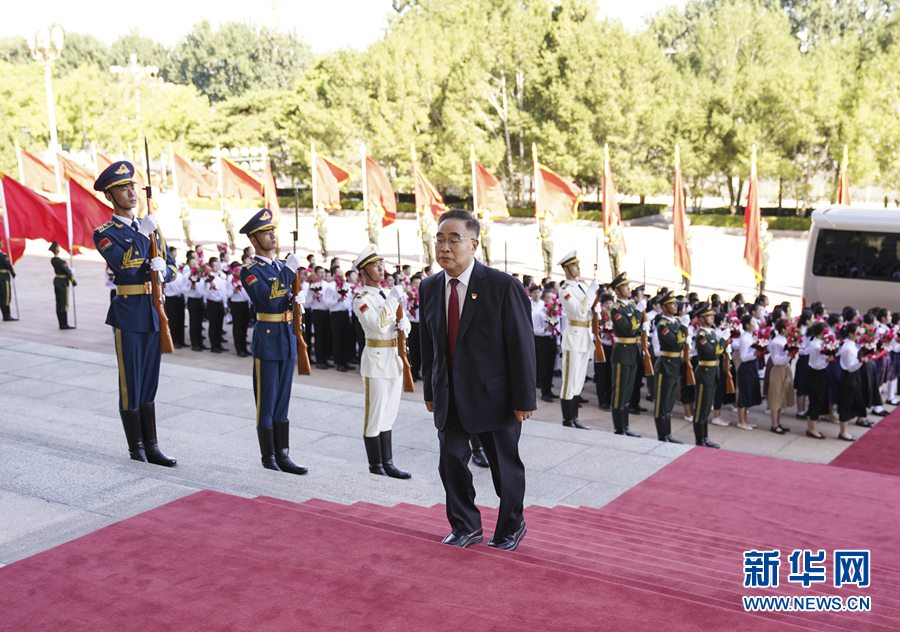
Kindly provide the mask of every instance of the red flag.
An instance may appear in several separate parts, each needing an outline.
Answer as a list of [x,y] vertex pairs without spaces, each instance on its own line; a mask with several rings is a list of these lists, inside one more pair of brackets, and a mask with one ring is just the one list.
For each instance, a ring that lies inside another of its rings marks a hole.
[[82,187],[89,191],[93,190],[93,185],[96,179],[90,170],[58,152],[57,156],[58,162],[61,169],[61,175],[64,181],[68,178],[75,180]]
[[415,204],[417,212],[430,212],[436,220],[448,209],[440,193],[421,171],[416,166],[414,169],[414,181]]
[[24,254],[26,246],[26,239],[11,239],[10,242],[9,247],[4,249],[9,253],[11,262],[14,264],[19,261]]
[[[113,209],[101,201],[89,190],[83,187],[75,179],[68,179],[68,188],[72,213],[73,237],[74,246],[94,249],[93,234],[94,229],[108,221],[113,213]],[[65,221],[65,214],[62,219]]]
[[849,165],[848,154],[848,148],[845,143],[843,150],[843,155],[840,172],[840,176],[836,198],[836,203],[839,205],[851,206],[848,169]]
[[55,168],[49,165],[33,154],[27,151],[23,150],[20,152],[24,178],[23,184],[33,190],[54,193],[58,192]]
[[14,239],[43,239],[47,241],[56,241],[63,245],[68,243],[65,216],[65,203],[55,204],[6,175],[2,175],[3,204],[6,211],[10,237]]
[[222,171],[221,175],[222,185],[222,197],[246,200],[254,200],[265,199],[265,193],[262,181],[254,175],[236,165],[227,159],[221,158],[220,163]]
[[218,197],[215,175],[202,165],[197,165],[173,152],[173,172],[177,183],[178,195],[184,198],[203,198],[214,199]]
[[538,217],[543,218],[546,213],[551,213],[554,223],[568,223],[578,218],[578,205],[582,196],[582,190],[572,181],[556,173],[545,166],[537,163],[536,173],[538,178],[536,189],[537,195],[537,205]]
[[761,271],[762,265],[762,260],[759,237],[761,212],[758,199],[757,165],[755,144],[752,150],[749,183],[744,218],[746,232],[744,258],[748,265],[754,270],[757,282],[762,279]]
[[366,156],[366,175],[368,203],[371,208],[381,215],[383,228],[395,222],[397,209],[395,194],[389,179],[383,170],[373,158]]
[[675,152],[675,169],[672,216],[674,239],[674,264],[680,271],[682,276],[689,279],[691,275],[691,265],[690,254],[687,243],[686,208],[683,189],[679,149],[676,143]]
[[271,165],[270,161],[266,160],[263,182],[264,188],[264,207],[271,210],[276,221],[280,213],[280,207],[277,196],[277,189],[273,174],[271,170]]
[[347,171],[338,166],[333,162],[317,154],[316,159],[315,173],[316,181],[316,195],[318,199],[314,201],[314,207],[329,210],[337,210],[341,208],[340,195],[340,186],[350,178]]
[[488,213],[492,219],[509,217],[507,202],[500,181],[480,163],[474,162],[474,168],[475,192],[479,211]]
[[107,156],[101,152],[97,151],[95,154],[96,160],[96,165],[97,173],[99,174],[114,162],[114,161]]

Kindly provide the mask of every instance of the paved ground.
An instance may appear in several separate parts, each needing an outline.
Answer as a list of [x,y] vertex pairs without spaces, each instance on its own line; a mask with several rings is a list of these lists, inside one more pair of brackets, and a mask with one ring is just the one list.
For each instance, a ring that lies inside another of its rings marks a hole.
[[[414,473],[412,481],[396,481],[368,475],[360,432],[363,404],[359,376],[328,371],[296,379],[291,407],[293,456],[312,469],[308,476],[298,478],[260,468],[253,424],[254,414],[249,359],[181,350],[164,359],[158,401],[161,446],[180,460],[173,470],[128,461],[117,410],[116,373],[111,334],[103,323],[108,299],[102,265],[89,255],[77,261],[78,330],[60,331],[56,328],[49,261],[36,244],[18,265],[17,287],[22,321],[0,324],[0,564],[10,562],[204,487],[251,496],[267,494],[295,500],[317,497],[346,502],[365,500],[388,504],[401,501],[431,504],[444,500],[437,470],[437,444],[434,428],[418,394],[405,395],[395,432],[396,462]],[[560,427],[559,405],[541,403],[534,420],[524,426],[522,450],[528,473],[527,504],[603,505],[690,448],[659,443],[651,438],[629,439],[612,435],[609,414],[597,408],[593,391],[586,391],[589,400],[580,416],[594,431],[578,431]],[[782,437],[765,431],[768,420],[762,410],[752,416],[762,429],[749,433],[732,428],[712,428],[711,435],[727,449],[826,463],[847,446],[843,441],[812,441],[802,436],[802,423],[786,420],[796,431]],[[487,471],[474,468],[480,503],[495,504]],[[644,415],[632,418],[632,428],[652,438],[652,418]],[[691,441],[690,425],[678,420],[674,432],[682,440]],[[821,424],[826,435],[836,436],[836,426]],[[666,233],[648,226],[644,230]]]

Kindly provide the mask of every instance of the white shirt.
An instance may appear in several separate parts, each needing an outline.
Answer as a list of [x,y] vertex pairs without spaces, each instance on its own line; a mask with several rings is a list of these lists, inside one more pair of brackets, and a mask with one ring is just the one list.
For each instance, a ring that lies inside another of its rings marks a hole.
[[544,337],[551,335],[547,328],[547,320],[544,301],[539,299],[538,301],[531,300],[531,314],[533,330],[534,335]]
[[809,351],[809,369],[820,371],[826,369],[828,364],[828,356],[822,352],[823,342],[821,339],[817,338],[810,341],[807,347]]
[[752,333],[753,332],[743,331],[739,339],[739,357],[742,362],[749,362],[755,360],[757,356],[756,350],[753,346],[754,342],[754,337]]
[[857,345],[854,340],[847,339],[844,343],[839,352],[840,364],[842,370],[850,372],[855,372],[861,367],[862,363],[859,359],[859,350]]
[[787,341],[783,335],[777,334],[770,343],[768,349],[772,362],[774,366],[781,366],[788,365],[791,360],[790,354],[785,349]]
[[[466,292],[475,263],[474,256],[471,262],[467,269],[460,274],[457,278],[459,282],[456,287],[458,299],[460,318],[462,313],[466,296]],[[449,314],[450,288],[450,281],[454,278],[445,272],[445,314]]]
[[224,303],[227,300],[231,293],[232,284],[226,278],[223,272],[219,271],[204,279],[202,283],[204,297],[207,301],[211,301]]

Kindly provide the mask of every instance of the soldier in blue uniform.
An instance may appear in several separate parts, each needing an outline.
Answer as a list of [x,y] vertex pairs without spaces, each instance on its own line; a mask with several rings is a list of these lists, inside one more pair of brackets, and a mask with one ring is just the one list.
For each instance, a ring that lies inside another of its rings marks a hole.
[[268,209],[261,209],[240,229],[240,233],[247,235],[255,250],[255,257],[241,268],[241,282],[256,310],[257,320],[252,337],[251,352],[254,359],[253,383],[256,406],[256,424],[263,468],[301,475],[307,473],[307,468],[293,463],[289,456],[289,429],[288,410],[297,355],[296,340],[292,332],[293,304],[295,300],[302,305],[303,297],[293,295],[292,286],[301,261],[292,253],[284,262],[277,260],[278,246],[272,212]]
[[131,459],[172,467],[177,461],[164,455],[158,448],[154,402],[158,384],[161,359],[158,316],[152,304],[151,289],[151,274],[158,274],[163,282],[173,281],[178,275],[173,258],[150,257],[151,239],[157,240],[158,252],[166,253],[167,249],[158,232],[155,218],[151,214],[138,221],[134,213],[137,202],[133,164],[121,160],[106,168],[95,181],[94,189],[103,193],[115,210],[111,220],[95,229],[93,235],[94,244],[113,273],[116,289],[105,322],[114,328],[119,375],[120,412]]

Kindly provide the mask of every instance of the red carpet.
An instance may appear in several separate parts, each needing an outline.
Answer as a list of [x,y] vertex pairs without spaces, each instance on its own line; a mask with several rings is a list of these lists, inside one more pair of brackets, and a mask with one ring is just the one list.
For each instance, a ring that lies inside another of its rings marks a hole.
[[882,419],[848,448],[834,459],[830,465],[879,473],[900,476],[900,407],[896,407],[889,416]]
[[[900,630],[900,544],[895,527],[900,519],[900,487],[891,476],[719,451],[694,449],[602,509],[529,507],[526,511],[528,534],[516,553],[499,552],[482,545],[461,551],[438,544],[447,529],[443,507],[343,505],[317,500],[300,503],[268,498],[246,499],[208,491],[189,496],[0,569],[0,630],[129,630],[133,629],[226,630],[601,630],[653,631],[746,630]],[[803,588],[786,582],[790,550],[822,548],[829,552],[841,548],[872,550],[872,586],[866,589]],[[741,594],[804,596],[862,594],[872,596],[871,613],[744,613]],[[781,587],[767,590],[743,589],[742,552],[751,548],[782,550]],[[484,525],[492,525],[496,511],[484,509]]]

